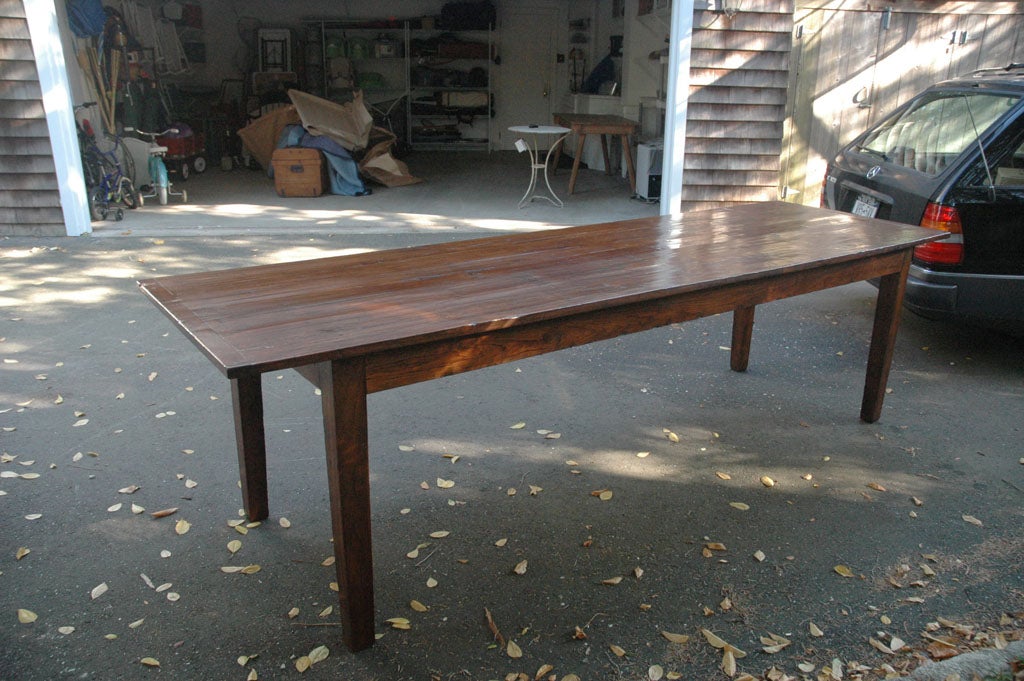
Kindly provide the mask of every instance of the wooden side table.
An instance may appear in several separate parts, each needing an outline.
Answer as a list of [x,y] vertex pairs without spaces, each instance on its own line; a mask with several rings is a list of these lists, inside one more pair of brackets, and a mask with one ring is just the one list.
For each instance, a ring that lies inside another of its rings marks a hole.
[[[565,126],[578,135],[578,141],[569,186],[568,193],[573,194],[585,140],[588,134],[600,134],[602,150],[607,174],[611,174],[606,134],[620,137],[623,155],[626,162],[631,191],[635,192],[635,166],[630,149],[629,136],[635,134],[639,123],[620,116],[600,114],[556,113],[553,117],[556,125]],[[556,151],[554,168],[557,168],[561,152],[560,148]]]

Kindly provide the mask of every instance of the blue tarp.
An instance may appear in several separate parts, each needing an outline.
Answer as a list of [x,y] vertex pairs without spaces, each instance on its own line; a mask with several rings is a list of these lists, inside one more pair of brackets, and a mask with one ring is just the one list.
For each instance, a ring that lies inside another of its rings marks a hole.
[[[349,196],[363,196],[371,193],[359,176],[358,166],[347,150],[333,140],[325,136],[310,135],[301,125],[288,125],[282,131],[277,143],[276,148],[298,147],[318,149],[323,152],[328,164],[328,173],[331,193]],[[270,164],[267,171],[269,176],[273,178],[273,165]]]

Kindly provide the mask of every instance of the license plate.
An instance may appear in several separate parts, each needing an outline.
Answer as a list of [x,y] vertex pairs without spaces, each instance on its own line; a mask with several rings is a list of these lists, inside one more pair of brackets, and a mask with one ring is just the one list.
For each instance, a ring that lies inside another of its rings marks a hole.
[[879,205],[879,201],[871,196],[861,194],[857,197],[852,210],[853,214],[865,217],[872,218],[876,215]]

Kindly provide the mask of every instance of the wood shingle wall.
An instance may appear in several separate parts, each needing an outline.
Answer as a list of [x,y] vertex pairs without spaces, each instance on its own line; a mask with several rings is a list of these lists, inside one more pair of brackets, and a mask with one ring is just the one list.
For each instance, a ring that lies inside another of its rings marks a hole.
[[0,235],[55,236],[66,234],[52,152],[37,71],[22,0],[0,0]]
[[686,146],[682,195],[682,210],[686,211],[725,206],[741,202],[777,199],[793,19],[793,0],[725,0],[725,12],[699,11],[695,13],[690,73],[691,83],[687,120]]

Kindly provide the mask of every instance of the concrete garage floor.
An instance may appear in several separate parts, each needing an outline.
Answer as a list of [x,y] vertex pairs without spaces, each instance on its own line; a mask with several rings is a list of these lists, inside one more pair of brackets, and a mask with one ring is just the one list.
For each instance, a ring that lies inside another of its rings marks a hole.
[[[0,656],[0,679],[205,679],[488,680],[548,678],[613,679],[724,679],[723,654],[700,633],[705,628],[748,654],[737,660],[738,673],[761,678],[774,666],[792,678],[880,678],[916,667],[931,645],[966,650],[1021,636],[1024,613],[1024,446],[1024,341],[904,316],[882,420],[870,426],[857,420],[875,289],[858,284],[759,307],[750,368],[744,375],[728,371],[729,315],[699,320],[371,396],[369,405],[378,641],[370,651],[350,655],[339,641],[330,536],[319,402],[311,386],[292,372],[265,375],[271,519],[243,535],[236,528],[240,505],[228,381],[137,291],[136,278],[473,237],[516,229],[619,217],[623,206],[654,212],[625,198],[624,183],[570,198],[565,209],[514,208],[527,175],[515,155],[481,187],[454,157],[447,168],[464,183],[429,182],[439,203],[419,187],[380,191],[364,199],[277,200],[268,187],[258,195],[282,217],[239,218],[209,210],[188,221],[149,224],[150,207],[81,239],[0,239]],[[301,674],[295,663],[322,645],[330,655]],[[774,653],[761,639],[773,633],[791,642]],[[521,658],[495,643],[495,630],[521,650]],[[256,181],[254,174],[230,174],[232,188]],[[407,618],[410,629],[394,629],[386,619]],[[238,194],[237,205],[258,206],[252,195]],[[585,212],[588,201],[605,204],[604,213]],[[384,213],[392,196],[404,215]],[[669,641],[662,632],[690,637],[686,643]],[[222,572],[223,567],[247,567],[253,574]],[[296,207],[320,212],[294,220]],[[194,208],[206,190],[196,181]],[[890,655],[870,640],[899,648]]]
[[281,198],[275,193],[273,181],[262,171],[236,169],[225,173],[217,166],[174,186],[187,191],[188,203],[172,196],[165,207],[150,198],[140,210],[126,211],[122,222],[110,220],[93,223],[94,236],[134,235],[187,236],[258,233],[288,235],[300,231],[315,233],[393,233],[397,230],[417,234],[517,231],[617,220],[658,214],[658,204],[632,198],[626,179],[586,169],[581,170],[573,196],[567,194],[570,169],[559,169],[550,179],[557,195],[566,203],[560,208],[540,199],[518,209],[530,177],[528,155],[507,152],[414,153],[405,158],[412,174],[425,180],[420,184],[391,188],[370,184],[373,194],[360,197],[329,195],[313,198]]

